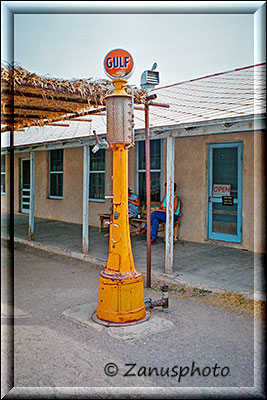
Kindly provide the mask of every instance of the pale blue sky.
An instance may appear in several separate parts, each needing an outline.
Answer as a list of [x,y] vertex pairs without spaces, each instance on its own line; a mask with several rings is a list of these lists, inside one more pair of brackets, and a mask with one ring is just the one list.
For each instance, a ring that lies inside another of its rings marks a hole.
[[43,76],[48,74],[53,77],[70,79],[75,78],[107,78],[103,69],[103,61],[106,53],[114,48],[124,48],[132,54],[135,64],[135,72],[128,82],[139,86],[142,72],[157,62],[160,73],[160,86],[208,75],[254,64],[254,14],[110,14],[46,14],[14,14],[14,50],[15,60],[28,70]]

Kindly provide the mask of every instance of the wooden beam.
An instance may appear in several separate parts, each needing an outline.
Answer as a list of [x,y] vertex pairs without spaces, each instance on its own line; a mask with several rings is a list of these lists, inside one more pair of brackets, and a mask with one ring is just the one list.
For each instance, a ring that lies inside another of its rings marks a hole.
[[85,119],[73,118],[67,119],[70,121],[87,122],[92,122],[92,119],[87,119],[89,120]]
[[44,124],[47,126],[57,126],[64,127],[68,127],[71,125],[67,124],[53,123]]
[[[97,114],[101,111],[105,110],[107,108],[103,106],[98,106],[102,108],[99,110],[98,108],[96,109],[85,111],[74,111],[76,112],[71,111],[67,116],[63,115],[59,117],[53,119],[59,121],[68,120],[72,118],[81,117],[83,116]],[[14,125],[14,120],[12,120],[12,113],[10,116],[10,120],[6,121],[5,123],[2,121],[3,126],[5,124],[10,125],[8,126],[0,129],[2,133],[10,130]],[[28,128],[31,126],[41,126],[36,124],[28,125],[25,122],[22,127],[23,120],[22,122],[21,120],[19,125],[19,121],[16,121],[15,126],[15,130],[19,129],[23,127]],[[44,120],[46,119],[39,118],[40,122],[41,120],[45,126],[46,125],[51,124],[51,122]]]
[[[52,94],[49,94],[45,92],[43,93],[34,93],[22,91],[14,90],[14,92],[9,90],[3,89],[1,93],[3,99],[3,95],[7,96],[10,103],[14,98],[14,103],[17,96],[18,98],[22,97],[24,98],[39,99],[56,102],[61,101],[67,103],[73,103],[89,105],[89,104],[94,105],[98,104],[93,99],[88,102],[88,98],[83,98],[79,97],[76,93],[77,98],[70,97],[66,94],[65,96],[59,95],[56,92]],[[98,105],[104,105],[99,102],[100,104]]]
[[[13,112],[9,113],[2,113],[1,118],[2,121],[6,121],[10,120],[11,118],[15,119],[19,119],[23,120],[28,119],[40,119],[40,115],[38,114],[21,114]],[[3,123],[5,122],[1,122]]]
[[166,168],[167,172],[167,182],[166,205],[166,231],[165,244],[166,242],[165,251],[165,273],[170,275],[173,274],[173,239],[174,217],[174,160],[175,154],[174,150],[175,146],[175,140],[170,134],[167,138],[167,164]]
[[83,160],[83,216],[82,237],[82,252],[86,254],[88,253],[89,249],[89,234],[88,230],[89,218],[89,147],[88,145],[84,145]]
[[60,107],[55,108],[51,107],[46,107],[30,105],[3,104],[2,105],[2,111],[5,107],[5,109],[17,110],[15,111],[23,110],[34,111],[43,112],[56,113],[63,112],[68,113],[69,111],[69,109]]

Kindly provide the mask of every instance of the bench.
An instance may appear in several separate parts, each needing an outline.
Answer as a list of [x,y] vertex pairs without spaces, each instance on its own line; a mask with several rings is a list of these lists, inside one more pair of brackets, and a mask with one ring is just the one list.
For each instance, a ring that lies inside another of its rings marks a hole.
[[[104,213],[106,214],[98,214],[99,218],[99,232],[102,232],[106,230],[107,229],[108,231],[108,227],[110,222],[111,216],[113,214]],[[105,224],[107,225],[105,228]]]
[[144,202],[141,202],[141,206],[139,210],[139,219],[138,217],[134,217],[129,219],[130,228],[130,232],[132,236],[135,236],[136,232],[139,232],[142,228],[143,226],[146,222],[146,206]]
[[[139,212],[140,218],[131,218],[129,219],[130,227],[131,228],[130,231],[131,235],[134,236],[136,235],[136,232],[139,232],[147,222],[146,215],[146,204],[143,200],[143,202],[141,202],[140,213]],[[153,211],[153,209],[159,207],[161,203],[159,202],[151,202],[151,211]]]
[[[138,233],[147,222],[146,215],[146,203],[142,201],[140,209],[140,218],[130,218],[129,220],[130,228],[130,232],[131,236],[135,236],[137,231]],[[99,232],[107,231],[111,220],[112,213],[104,213],[102,214],[98,214],[99,218]],[[174,224],[174,230],[173,234],[174,242],[178,242],[179,227],[181,219],[182,213],[182,204],[180,201],[180,212],[178,216],[178,220]],[[163,240],[165,240],[166,228],[166,223],[162,222],[159,226],[159,232],[164,231],[164,236]],[[151,213],[154,209],[159,207],[161,203],[151,201]]]
[[[173,236],[174,243],[176,243],[178,240],[179,233],[179,229],[182,213],[180,210],[177,221],[174,221],[174,225]],[[166,234],[165,229],[166,231],[166,222],[163,222],[159,225],[162,225],[162,230],[164,230],[164,236],[163,241],[165,241]]]
[[[136,235],[136,232],[140,231],[146,223],[147,222],[146,215],[146,205],[143,201],[141,204],[140,214],[140,218],[132,218],[128,221],[130,221],[130,225],[133,229],[131,231],[131,235]],[[174,225],[173,238],[175,244],[178,241],[179,229],[182,213],[182,204],[180,200],[180,213],[179,213],[177,221],[174,222]],[[165,231],[164,232],[164,236],[163,240],[165,241],[166,232],[166,222],[162,222],[159,226],[159,232]],[[159,202],[151,202],[151,211],[152,213],[154,209],[159,207],[161,203]]]

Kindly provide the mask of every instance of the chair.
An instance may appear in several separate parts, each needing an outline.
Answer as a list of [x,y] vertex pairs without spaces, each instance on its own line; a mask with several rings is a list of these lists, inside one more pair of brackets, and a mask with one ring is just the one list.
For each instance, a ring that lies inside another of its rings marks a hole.
[[[180,200],[179,199],[180,208],[177,221],[174,221],[174,225],[173,238],[174,243],[176,243],[178,241],[179,235],[179,228],[181,220],[182,214],[182,204]],[[165,243],[166,233],[166,222],[163,222],[159,225],[162,225],[162,228],[159,228],[159,231],[164,231],[164,236],[163,240]],[[178,206],[179,208],[179,205]]]

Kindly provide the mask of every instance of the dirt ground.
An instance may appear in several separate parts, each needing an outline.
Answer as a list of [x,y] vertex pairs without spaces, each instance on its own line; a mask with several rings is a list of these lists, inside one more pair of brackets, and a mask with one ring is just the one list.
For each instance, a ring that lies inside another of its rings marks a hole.
[[[210,290],[198,288],[190,288],[182,286],[181,285],[173,283],[169,285],[169,295],[179,297],[177,298],[189,299],[192,301],[199,301],[210,304],[216,307],[223,309],[227,309],[244,316],[249,317],[254,317],[260,319],[266,323],[266,304],[264,301],[247,299],[246,297],[241,294],[237,293],[222,293],[214,292]],[[151,288],[157,292],[161,294],[160,286],[161,288],[162,283],[154,279],[154,282]]]
[[[128,398],[168,398],[195,398],[195,393],[205,399],[209,393],[217,398],[218,389],[222,395],[226,393],[245,394],[259,392],[264,378],[264,363],[255,359],[255,354],[262,354],[264,344],[262,323],[264,305],[230,293],[217,293],[195,287],[189,288],[177,284],[163,276],[160,281],[152,275],[152,288],[144,288],[145,298],[159,299],[161,295],[160,286],[166,282],[169,286],[169,312],[165,313],[159,307],[149,310],[151,321],[157,321],[158,329],[165,324],[171,325],[171,329],[150,334],[138,335],[125,339],[122,330],[115,335],[107,328],[100,331],[94,327],[83,327],[62,317],[64,311],[79,305],[96,303],[98,294],[98,279],[101,269],[86,262],[49,253],[16,243],[15,249],[14,300],[14,324],[12,328],[9,311],[10,287],[5,283],[9,274],[8,265],[2,264],[2,301],[7,310],[2,316],[2,363],[5,370],[2,376],[2,393],[9,393],[6,398],[15,398],[12,394],[18,394],[22,398]],[[111,365],[117,368],[116,375],[107,373],[106,368]],[[129,366],[134,366],[134,375],[126,375]],[[14,365],[8,362],[12,357],[13,352]],[[158,373],[148,374],[150,368]],[[182,371],[188,373],[182,377]],[[166,374],[159,375],[164,370]],[[103,387],[106,392],[103,397]]]

